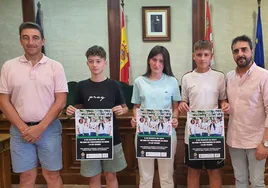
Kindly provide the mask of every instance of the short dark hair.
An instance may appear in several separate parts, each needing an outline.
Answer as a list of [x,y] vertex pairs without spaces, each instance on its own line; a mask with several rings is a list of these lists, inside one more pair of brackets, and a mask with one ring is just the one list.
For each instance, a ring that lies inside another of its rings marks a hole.
[[86,51],[86,52],[85,54],[87,59],[89,56],[98,56],[106,60],[106,53],[103,47],[96,45],[95,45],[91,47]]
[[232,40],[231,48],[233,51],[233,44],[234,46],[237,42],[241,41],[244,42],[248,42],[250,49],[251,51],[253,49],[252,44],[252,42],[250,38],[246,35],[242,35],[240,36],[239,36],[235,38]]
[[44,35],[43,30],[40,25],[37,24],[33,22],[24,22],[20,25],[19,29],[19,33],[21,37],[22,30],[27,29],[35,29],[39,31],[42,39],[44,39]]
[[206,40],[198,40],[200,41],[195,42],[194,47],[194,51],[198,50],[202,50],[203,49],[204,50],[208,50],[212,51],[212,43],[210,41]]
[[168,50],[163,46],[157,45],[153,47],[150,52],[147,58],[147,70],[145,74],[143,76],[149,77],[151,73],[151,71],[149,63],[150,59],[159,54],[162,54],[164,63],[163,61],[164,66],[163,73],[165,73],[167,75],[175,77],[174,76],[174,75],[171,68],[170,61],[170,56]]

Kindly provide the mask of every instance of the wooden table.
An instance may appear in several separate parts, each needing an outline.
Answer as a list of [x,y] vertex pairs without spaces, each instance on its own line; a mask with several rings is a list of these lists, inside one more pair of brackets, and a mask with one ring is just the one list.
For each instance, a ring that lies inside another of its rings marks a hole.
[[10,139],[10,135],[8,134],[0,134],[0,188],[11,188],[11,171],[10,154],[10,145],[9,141]]

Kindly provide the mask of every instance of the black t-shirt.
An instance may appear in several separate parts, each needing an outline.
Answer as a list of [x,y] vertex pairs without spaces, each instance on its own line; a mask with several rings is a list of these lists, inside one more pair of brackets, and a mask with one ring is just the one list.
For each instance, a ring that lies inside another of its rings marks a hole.
[[[79,82],[76,89],[75,100],[75,104],[82,104],[84,109],[110,109],[118,105],[120,105],[125,104],[125,100],[120,88],[119,84],[115,81],[107,78],[107,79],[101,82],[93,82],[93,81],[89,79],[85,80]],[[113,115],[113,131],[114,145],[121,143],[121,141],[117,123],[116,122],[116,118],[114,112]]]

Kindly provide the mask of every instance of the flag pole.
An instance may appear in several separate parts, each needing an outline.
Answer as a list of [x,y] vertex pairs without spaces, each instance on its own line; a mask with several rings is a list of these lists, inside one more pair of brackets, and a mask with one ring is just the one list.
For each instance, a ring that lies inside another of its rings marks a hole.
[[38,10],[42,9],[41,8],[41,3],[39,1],[37,4]]
[[[122,76],[121,73],[122,75],[121,68],[121,52],[122,38],[122,33],[123,35],[122,30],[122,19],[125,19],[122,17],[121,18],[120,26],[121,24],[120,28],[121,26],[121,30],[120,45],[120,63],[119,70],[120,68],[119,73],[119,81],[122,81],[122,77],[121,79]],[[122,11],[119,12],[121,12],[121,16],[123,15],[124,9],[124,0],[121,0],[121,3]]]
[[121,22],[121,36],[120,53],[120,75],[119,77],[121,82],[126,82],[124,83],[129,84],[129,69],[130,65],[129,56],[128,44],[127,40],[126,29],[125,19],[124,12],[124,0],[121,0],[122,11]]
[[258,6],[257,24],[256,29],[255,45],[254,60],[255,64],[263,68],[265,67],[264,57],[263,42],[262,28],[261,15],[261,0],[257,0]]
[[124,1],[125,0],[121,0],[121,4],[123,11],[124,9],[124,4],[125,6]]
[[261,2],[261,0],[257,0],[258,6],[260,6]]

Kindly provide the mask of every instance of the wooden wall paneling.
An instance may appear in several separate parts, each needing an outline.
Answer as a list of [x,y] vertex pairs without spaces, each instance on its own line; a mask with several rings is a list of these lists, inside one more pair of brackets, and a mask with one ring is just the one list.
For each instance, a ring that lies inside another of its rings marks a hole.
[[[204,39],[205,33],[205,0],[192,0],[192,46],[195,45],[193,44],[199,40],[200,40]],[[197,68],[193,60],[192,65],[192,69]]]
[[120,1],[118,0],[107,0],[108,22],[108,27],[109,47],[109,62],[108,62],[110,66],[110,78],[115,80],[119,80],[120,62],[120,47],[121,33],[120,14]]
[[177,145],[175,158],[174,165],[175,178],[174,178],[177,185],[186,185],[187,183],[187,167],[184,163],[184,153],[185,149],[184,142],[184,130],[186,119],[186,117],[181,117],[179,120],[179,125],[177,129],[176,128],[177,138]]
[[10,150],[10,135],[8,134],[0,134],[0,187],[3,188],[10,188],[12,187],[11,182],[11,167]]
[[21,0],[22,6],[23,22],[29,21],[34,22],[35,22],[35,3],[34,5],[35,1],[33,0]]

